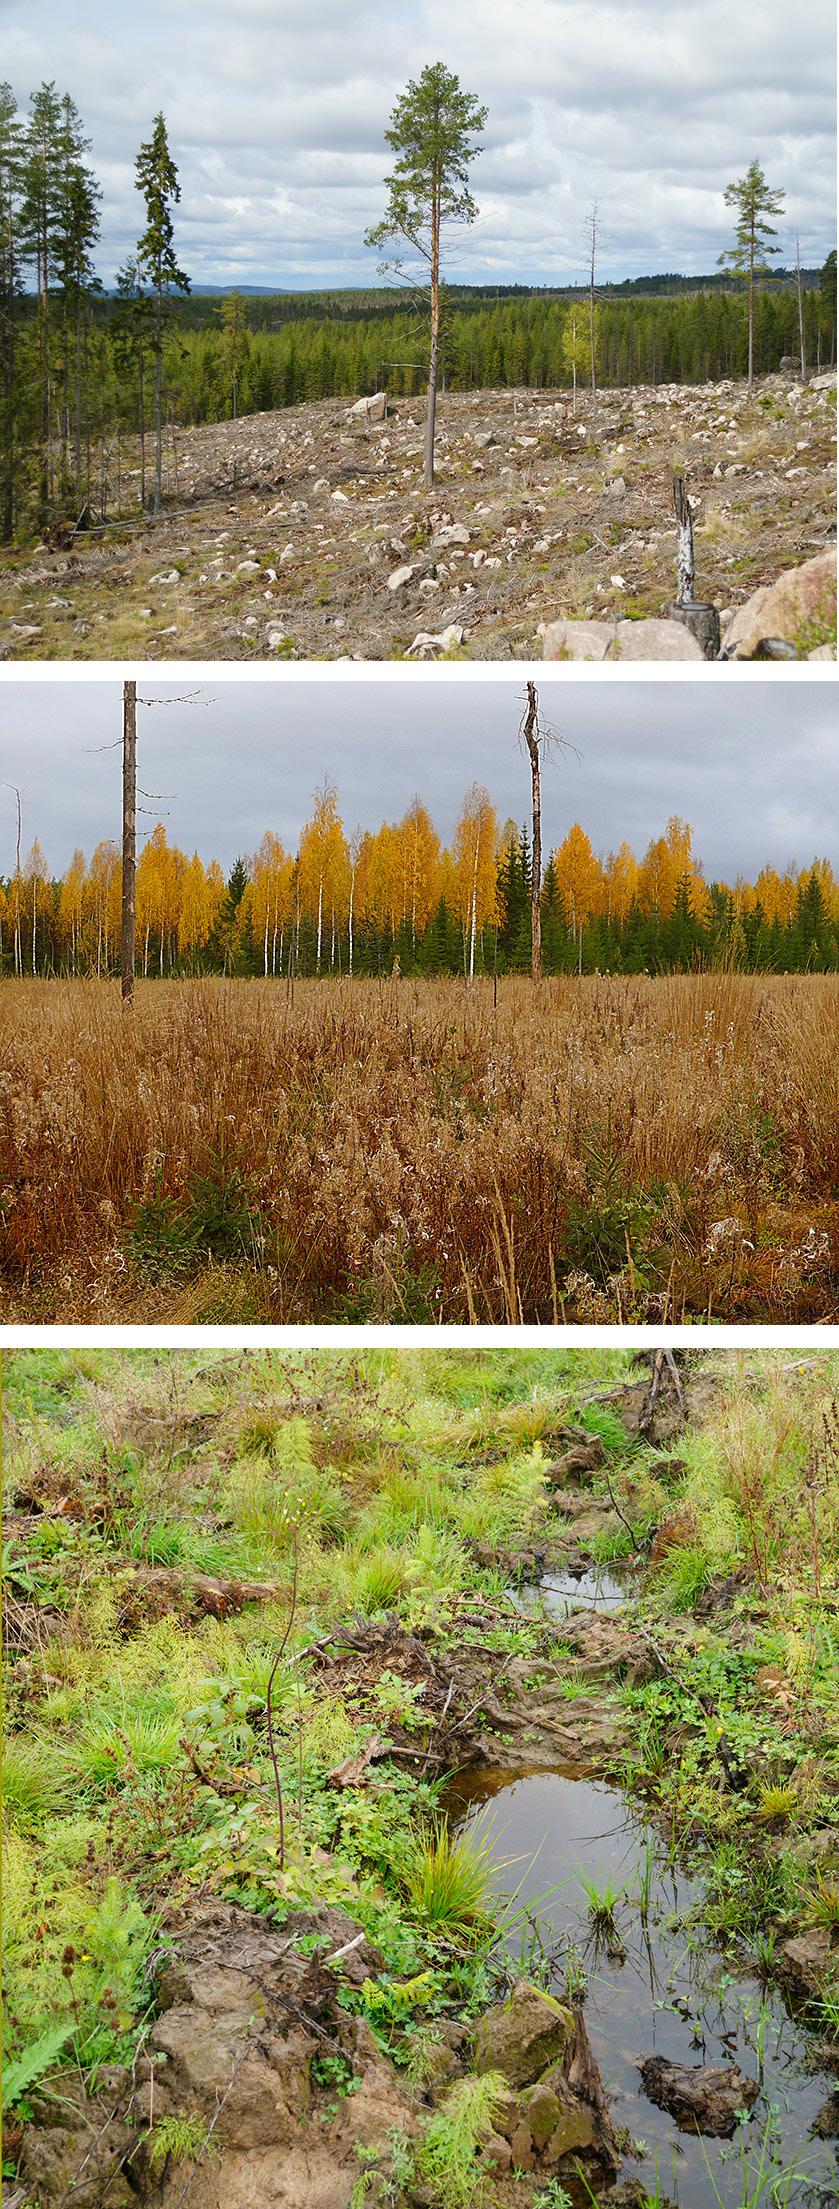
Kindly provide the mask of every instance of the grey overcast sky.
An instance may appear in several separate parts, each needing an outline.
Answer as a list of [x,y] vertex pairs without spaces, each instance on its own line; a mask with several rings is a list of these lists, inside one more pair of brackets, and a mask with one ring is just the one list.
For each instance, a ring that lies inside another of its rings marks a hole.
[[799,229],[804,263],[820,263],[835,241],[834,0],[764,0],[759,10],[722,0],[583,0],[334,0],[148,0],[134,7],[103,0],[0,0],[1,66],[22,106],[44,78],[74,96],[92,140],[92,161],[106,193],[100,272],[108,283],[137,239],[141,213],[133,182],[133,158],[158,109],[165,112],[183,186],[175,239],[183,264],[196,282],[277,283],[294,289],[374,281],[377,257],[362,248],[363,232],[383,209],[384,132],[396,94],[429,62],[442,59],[490,110],[484,149],[474,171],[480,220],[459,238],[450,274],[478,281],[573,281],[585,266],[582,221],[595,196],[601,203],[603,277],[657,271],[709,272],[732,230],[723,190],[758,155],[772,184],[788,194],[778,240],[788,262]]
[[[316,788],[326,774],[335,782],[346,830],[398,819],[419,790],[444,841],[451,837],[463,796],[473,778],[488,786],[501,820],[527,818],[530,776],[516,740],[524,689],[520,681],[296,681],[279,679],[270,683],[219,682],[201,687],[197,703],[138,708],[139,781],[144,791],[141,832],[163,818],[170,842],[230,867],[238,854],[250,855],[269,827],[293,850]],[[577,747],[545,768],[544,821],[547,845],[556,845],[577,818],[603,855],[627,838],[640,855],[674,812],[691,822],[707,879],[753,876],[764,862],[804,865],[821,855],[839,867],[836,685],[813,684],[582,683],[544,677],[539,686],[543,718]],[[121,685],[108,682],[41,683],[9,680],[0,689],[0,875],[15,866],[15,783],[22,794],[24,854],[37,835],[53,872],[61,873],[77,845],[89,856],[97,840],[119,836]],[[148,676],[139,685],[139,698],[183,698],[186,686]]]

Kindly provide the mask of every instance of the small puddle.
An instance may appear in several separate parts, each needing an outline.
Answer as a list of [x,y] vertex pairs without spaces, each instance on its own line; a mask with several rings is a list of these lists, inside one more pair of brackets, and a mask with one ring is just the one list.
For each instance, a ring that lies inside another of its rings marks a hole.
[[507,1590],[508,1598],[523,1615],[535,1617],[545,1615],[551,1618],[565,1618],[580,1609],[613,1613],[624,1608],[628,1599],[626,1581],[604,1567],[591,1566],[584,1570],[576,1572],[567,1568],[546,1572],[538,1582],[529,1582]]
[[[557,1994],[564,1991],[567,1960],[579,1959],[588,1983],[584,2015],[614,2125],[645,2144],[642,2157],[627,2157],[622,2170],[686,2209],[736,2209],[758,2201],[766,2209],[835,2209],[839,2168],[836,2143],[811,2138],[812,2123],[837,2081],[809,2064],[807,2035],[791,2020],[781,1999],[731,1967],[687,1921],[702,1896],[702,1883],[672,1870],[663,1841],[639,1820],[619,1791],[566,1770],[516,1777],[490,1772],[460,1775],[448,1794],[449,1813],[460,1828],[491,1842],[499,1897],[517,1893],[515,1909],[529,1904]],[[644,2095],[636,2065],[648,2053],[693,2066],[736,2060],[744,2074],[761,2079],[761,2094],[744,2129],[728,2142],[686,2135]],[[593,1936],[580,1875],[621,1889],[614,1918],[624,1955],[619,1961]],[[528,1926],[518,1922],[506,1942],[511,1961],[528,1974]],[[773,2190],[770,2174],[792,2172],[792,2184]],[[641,1910],[642,1882],[648,1891],[646,1919]],[[756,2184],[763,2169],[766,2189],[748,2190]]]

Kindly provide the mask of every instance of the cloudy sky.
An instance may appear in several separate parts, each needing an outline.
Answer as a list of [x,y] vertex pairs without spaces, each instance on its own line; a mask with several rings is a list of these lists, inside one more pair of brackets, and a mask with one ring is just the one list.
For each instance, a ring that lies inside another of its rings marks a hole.
[[[316,786],[326,774],[335,782],[346,830],[399,818],[419,790],[445,840],[452,834],[465,790],[474,778],[488,786],[501,820],[527,818],[530,776],[516,739],[524,692],[517,680],[423,681],[222,681],[200,687],[192,702],[138,707],[141,833],[163,818],[170,842],[230,867],[238,854],[251,854],[269,827],[293,850]],[[763,862],[804,864],[823,854],[839,867],[839,828],[825,801],[836,786],[835,686],[828,684],[582,683],[544,676],[539,685],[543,717],[577,749],[555,757],[545,770],[544,825],[547,846],[559,843],[575,818],[604,855],[625,837],[640,855],[674,812],[691,822],[707,879],[753,876]],[[119,836],[121,685],[110,681],[61,683],[11,680],[2,685],[3,728],[0,740],[0,875],[15,867],[16,783],[22,792],[24,854],[37,835],[53,872],[61,873],[77,845],[89,856],[98,839]],[[185,686],[150,677],[139,684],[140,699],[183,699]]]
[[709,272],[732,230],[723,190],[758,155],[771,185],[787,191],[779,241],[788,260],[799,229],[804,263],[820,263],[835,241],[833,0],[766,0],[758,11],[722,1],[573,0],[373,0],[147,0],[135,9],[105,0],[0,0],[3,69],[22,105],[44,78],[75,97],[92,140],[92,161],[106,193],[100,271],[108,282],[137,239],[141,210],[133,186],[133,158],[158,108],[165,112],[183,187],[176,242],[194,282],[273,282],[293,288],[371,282],[377,262],[360,241],[383,207],[384,132],[396,94],[430,61],[442,59],[490,110],[484,149],[474,173],[480,220],[457,240],[450,274],[462,280],[572,281],[583,273],[583,216],[595,197],[601,202],[603,277],[659,270]]

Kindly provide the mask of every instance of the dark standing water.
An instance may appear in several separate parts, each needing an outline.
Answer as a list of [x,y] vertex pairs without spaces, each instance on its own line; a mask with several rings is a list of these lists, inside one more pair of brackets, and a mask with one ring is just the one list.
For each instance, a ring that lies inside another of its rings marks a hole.
[[[462,1828],[491,1840],[500,1897],[519,1890],[516,1907],[530,1902],[546,1949],[556,1952],[552,1983],[559,1994],[564,1990],[566,1959],[577,1951],[589,1985],[584,2014],[614,2124],[646,2143],[641,2159],[627,2158],[623,2175],[635,2175],[685,2209],[817,2209],[839,2200],[837,2144],[811,2138],[811,2124],[836,2084],[825,2072],[808,2069],[806,2037],[788,2016],[779,1998],[763,1994],[755,1981],[733,1971],[686,1920],[701,1896],[701,1883],[672,1872],[661,1840],[642,1825],[618,1791],[564,1771],[519,1776],[465,1774],[452,1790],[449,1809]],[[762,2093],[745,2128],[729,2142],[692,2138],[646,2098],[637,2071],[636,2060],[653,2052],[687,2064],[718,2063],[734,2057],[744,2074],[762,2079]],[[624,1890],[615,1912],[625,1960],[614,1960],[593,1937],[579,1873]],[[507,1938],[511,1958],[529,1970],[520,1925]],[[642,1879],[649,1887],[646,1925],[639,1900]]]
[[520,1612],[535,1617],[544,1614],[553,1619],[568,1617],[578,1609],[612,1612],[625,1607],[627,1600],[626,1581],[604,1567],[593,1566],[578,1574],[566,1569],[545,1573],[538,1583],[528,1583],[508,1590],[509,1598]]

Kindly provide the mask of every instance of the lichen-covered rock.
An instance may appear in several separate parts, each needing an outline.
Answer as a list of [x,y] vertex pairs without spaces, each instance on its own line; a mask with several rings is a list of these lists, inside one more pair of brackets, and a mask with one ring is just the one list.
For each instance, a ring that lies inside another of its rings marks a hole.
[[516,1984],[507,2000],[487,2013],[478,2026],[475,2039],[476,2069],[481,2072],[498,2071],[514,2087],[525,2086],[538,2080],[547,2067],[570,2052],[574,2035],[574,2017],[570,2010],[553,1997],[542,1992],[528,1981],[521,1979]]
[[522,2090],[518,2098],[519,2110],[528,2127],[533,2145],[541,2153],[561,2123],[563,2110],[561,2101],[550,2085],[541,2081]]
[[831,549],[776,577],[775,582],[760,589],[736,612],[726,632],[726,653],[737,660],[753,658],[767,639],[778,638],[794,645],[800,651],[807,653],[821,647],[836,632],[836,554]]

